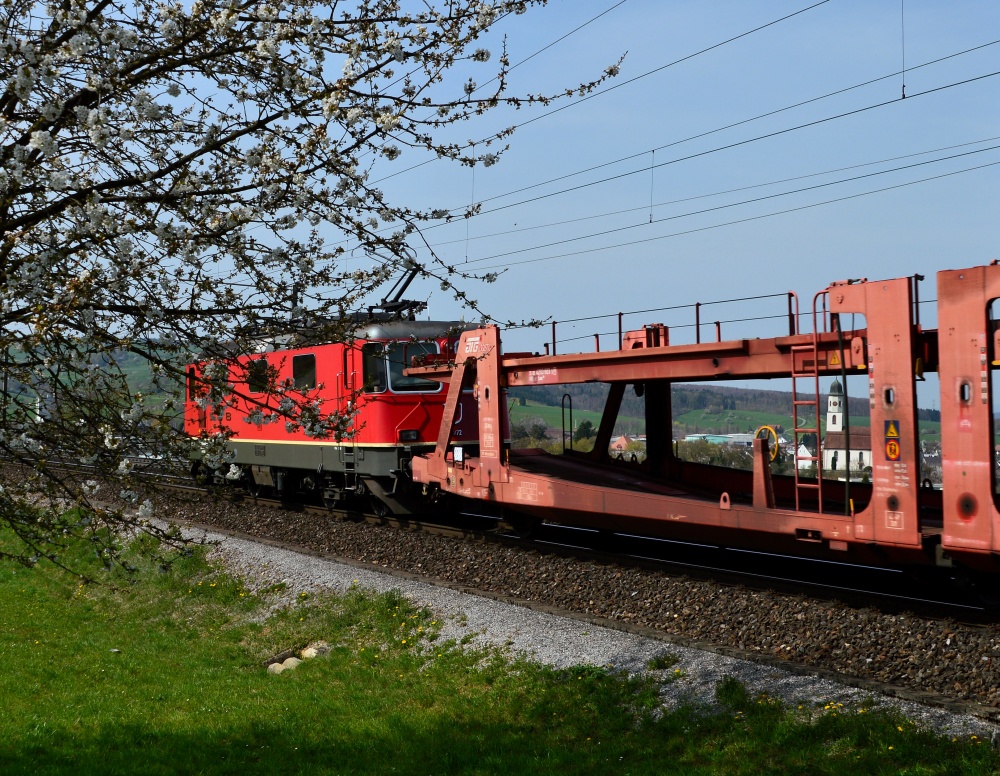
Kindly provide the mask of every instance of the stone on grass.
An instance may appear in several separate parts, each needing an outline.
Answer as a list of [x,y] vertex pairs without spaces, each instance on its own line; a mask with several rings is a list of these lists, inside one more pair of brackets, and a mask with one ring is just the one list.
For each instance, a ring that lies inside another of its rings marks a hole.
[[294,657],[290,657],[281,663],[284,670],[293,669],[299,665],[302,661],[301,659]]
[[303,649],[300,655],[302,659],[311,659],[316,657],[319,653],[315,648],[310,646]]
[[272,663],[268,665],[267,670],[269,674],[279,674],[285,670],[285,666],[281,663]]

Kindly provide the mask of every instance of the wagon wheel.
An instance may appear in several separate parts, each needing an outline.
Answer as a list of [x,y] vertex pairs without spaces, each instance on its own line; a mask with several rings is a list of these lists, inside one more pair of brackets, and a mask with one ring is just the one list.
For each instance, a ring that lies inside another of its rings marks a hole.
[[757,429],[755,433],[755,438],[762,439],[773,439],[773,445],[770,446],[770,459],[772,462],[776,459],[779,450],[778,441],[778,436],[776,431],[771,425],[764,425]]
[[508,510],[503,510],[501,519],[512,532],[520,539],[530,539],[535,535],[542,521],[537,518]]

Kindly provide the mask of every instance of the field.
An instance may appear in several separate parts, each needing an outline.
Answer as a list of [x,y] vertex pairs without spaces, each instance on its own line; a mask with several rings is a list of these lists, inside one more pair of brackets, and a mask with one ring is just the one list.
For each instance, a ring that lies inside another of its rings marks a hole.
[[[502,654],[441,641],[434,613],[414,609],[396,594],[374,595],[357,588],[340,597],[295,595],[295,604],[268,614],[267,602],[278,590],[255,592],[206,562],[201,552],[174,555],[170,569],[137,559],[136,579],[100,571],[87,547],[70,546],[62,560],[103,578],[91,585],[52,567],[0,565],[0,687],[4,700],[0,712],[0,773],[9,774],[169,773],[454,774],[538,773],[683,774],[831,773],[984,774],[1000,769],[1000,759],[980,738],[944,739],[918,730],[904,719],[867,708],[845,709],[834,699],[789,710],[766,696],[750,697],[738,682],[721,681],[715,707],[658,711],[657,683],[586,666],[556,671]],[[261,665],[268,656],[323,639],[332,650],[276,677]],[[668,650],[655,666],[659,683],[683,678]]]
[[[674,417],[674,437],[682,437],[687,433],[711,433],[720,434],[753,432],[764,425],[781,426],[788,437],[793,424],[791,415],[745,410],[737,410],[717,412],[699,409],[689,411]],[[529,401],[523,407],[514,401],[510,407],[511,424],[524,423],[538,418],[551,429],[561,429],[563,425],[563,408]],[[645,423],[643,418],[622,416],[618,423],[620,433],[643,433]],[[940,441],[940,421],[920,421],[920,439],[928,441]],[[600,424],[601,412],[574,410],[573,415],[574,426],[588,419],[595,428]],[[850,419],[852,427],[869,427],[870,417],[862,416]],[[825,412],[821,417],[821,426],[825,431],[826,419]],[[569,415],[567,410],[566,421],[568,427]]]
[[[550,429],[558,430],[563,428],[563,412],[560,406],[551,406],[529,401],[525,406],[521,406],[515,402],[510,405],[509,413],[511,424],[529,423],[537,419],[541,421]],[[601,413],[596,411],[574,410],[572,414],[573,426],[577,426],[584,421],[590,421],[596,430],[601,420]],[[619,424],[631,428],[641,429],[644,425],[644,420],[640,418],[619,417]],[[568,431],[570,414],[568,408],[565,417]]]

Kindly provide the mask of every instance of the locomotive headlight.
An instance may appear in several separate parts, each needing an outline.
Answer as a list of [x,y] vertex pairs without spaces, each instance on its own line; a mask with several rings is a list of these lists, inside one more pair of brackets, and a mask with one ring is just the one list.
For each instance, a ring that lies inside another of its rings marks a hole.
[[416,442],[419,438],[419,432],[415,429],[406,429],[399,432],[399,438],[401,442]]

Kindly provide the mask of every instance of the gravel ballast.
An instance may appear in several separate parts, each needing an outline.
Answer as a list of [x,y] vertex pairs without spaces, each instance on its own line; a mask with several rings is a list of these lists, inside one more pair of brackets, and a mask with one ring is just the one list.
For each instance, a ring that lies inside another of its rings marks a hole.
[[791,705],[821,706],[827,703],[843,703],[845,707],[869,705],[874,696],[877,704],[893,705],[914,722],[946,735],[995,738],[998,728],[978,718],[888,697],[818,677],[793,673],[777,668],[542,612],[410,579],[308,555],[248,540],[207,533],[198,538],[217,543],[212,553],[230,572],[248,579],[271,583],[284,582],[287,605],[294,605],[300,594],[322,591],[343,592],[355,585],[378,593],[396,589],[418,606],[429,608],[444,621],[441,638],[499,647],[560,669],[586,663],[632,674],[648,672],[651,659],[668,653],[679,659],[668,671],[680,670],[681,677],[664,684],[662,699],[667,708],[690,702],[713,706],[716,684],[726,676],[742,682],[752,694],[766,693]]
[[[443,637],[497,645],[558,668],[589,663],[631,673],[647,671],[651,658],[666,654],[677,655],[682,678],[665,685],[664,703],[669,707],[688,701],[712,704],[719,679],[736,677],[752,693],[765,693],[796,705],[835,703],[867,705],[872,697],[899,707],[913,721],[948,735],[976,735],[996,740],[1000,729],[983,714],[955,713],[978,704],[995,705],[998,697],[992,655],[1000,656],[996,628],[970,628],[906,616],[886,615],[798,597],[728,588],[715,583],[528,552],[486,543],[430,535],[247,504],[189,505],[188,520],[303,547],[310,555],[244,539],[205,534],[228,569],[246,578],[286,583],[290,602],[300,593],[319,590],[344,591],[354,584],[376,591],[395,589],[448,621]],[[578,620],[512,604],[489,596],[564,609],[584,618]],[[953,706],[917,704],[921,690],[939,693],[942,685]],[[595,624],[597,619],[626,624],[640,633]],[[876,680],[901,688],[888,696],[881,692]],[[468,595],[457,588],[475,588],[486,595]],[[832,679],[839,673],[852,677],[845,682]],[[350,560],[341,563],[310,553]],[[446,582],[442,587],[414,577]]]

